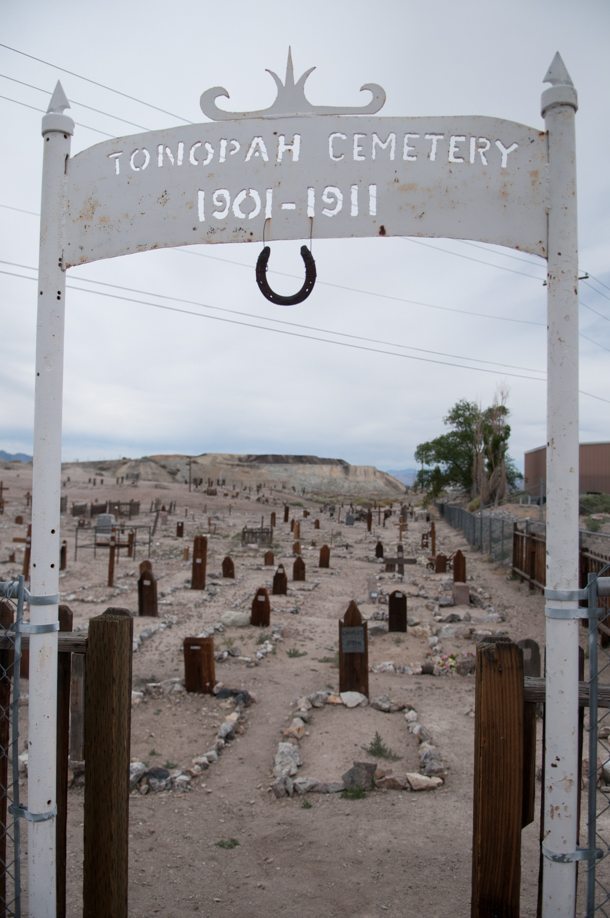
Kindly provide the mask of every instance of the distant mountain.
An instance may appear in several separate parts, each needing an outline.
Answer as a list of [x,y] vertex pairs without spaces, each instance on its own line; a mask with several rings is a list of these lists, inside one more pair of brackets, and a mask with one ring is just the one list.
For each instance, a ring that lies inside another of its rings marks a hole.
[[417,469],[401,469],[403,470],[387,469],[387,473],[405,484],[405,485],[410,486],[414,483],[417,473]]
[[32,456],[22,453],[17,453],[13,454],[0,450],[0,461],[7,462],[32,462]]

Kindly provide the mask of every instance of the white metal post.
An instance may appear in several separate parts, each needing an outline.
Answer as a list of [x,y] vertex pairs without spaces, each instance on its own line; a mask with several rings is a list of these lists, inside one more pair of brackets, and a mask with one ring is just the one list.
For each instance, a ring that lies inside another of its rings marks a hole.
[[552,86],[542,93],[542,111],[548,136],[549,174],[548,266],[547,495],[546,658],[546,718],[543,901],[544,918],[571,918],[575,915],[578,771],[578,620],[573,616],[578,604],[574,593],[578,588],[579,431],[578,426],[578,279],[575,132],[574,128],[577,94],[561,58],[557,53],[544,79]]
[[40,235],[37,325],[32,507],[29,709],[28,724],[28,874],[29,914],[38,918],[54,918],[56,911],[55,811],[56,806],[57,641],[59,590],[61,454],[65,277],[63,268],[61,233],[65,174],[74,122],[62,112],[69,105],[59,82],[52,96],[47,114],[42,118],[42,133],[44,141]]

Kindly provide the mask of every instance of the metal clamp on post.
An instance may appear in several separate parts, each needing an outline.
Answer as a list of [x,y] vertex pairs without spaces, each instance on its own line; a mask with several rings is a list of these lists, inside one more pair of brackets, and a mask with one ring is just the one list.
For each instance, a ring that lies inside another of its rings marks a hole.
[[587,599],[588,595],[587,588],[582,589],[572,590],[560,590],[544,589],[544,595],[545,599],[555,601],[577,602]]
[[26,594],[27,600],[30,606],[34,605],[38,606],[49,605],[57,605],[60,599],[59,594],[39,595],[31,595],[28,590]]
[[31,813],[23,804],[11,804],[9,807],[9,812],[17,817],[26,819],[27,822],[37,823],[51,820],[57,816],[57,809],[55,806],[45,813]]
[[573,608],[557,607],[549,607],[545,609],[545,616],[550,619],[559,620],[588,619],[590,616],[590,611],[588,607],[577,607]]
[[59,621],[40,624],[33,624],[29,622],[22,622],[18,623],[14,630],[20,634],[33,635],[56,632],[59,632]]
[[603,857],[603,851],[598,848],[577,848],[574,852],[558,853],[550,851],[543,843],[542,851],[545,858],[557,863],[570,863],[580,861],[586,861],[591,862],[599,860]]

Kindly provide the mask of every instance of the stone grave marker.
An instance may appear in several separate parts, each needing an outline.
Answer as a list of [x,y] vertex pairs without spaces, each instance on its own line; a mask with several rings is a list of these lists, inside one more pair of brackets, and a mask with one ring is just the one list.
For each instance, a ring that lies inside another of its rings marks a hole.
[[194,537],[193,547],[192,570],[191,589],[205,589],[206,581],[207,553],[207,537],[200,535]]
[[466,583],[466,562],[464,554],[459,549],[454,553],[453,560],[453,578],[454,582],[459,582]]
[[261,586],[257,591],[252,602],[250,624],[254,626],[264,627],[268,627],[270,623],[270,614],[271,610],[269,596],[267,589]]
[[325,544],[321,547],[319,557],[319,568],[329,568],[330,564],[330,550],[329,546]]
[[306,567],[302,557],[298,556],[295,560],[293,566],[293,581],[306,581]]
[[388,619],[389,623],[388,628],[389,632],[407,632],[407,598],[405,592],[396,590],[389,594],[388,615]]
[[235,579],[235,573],[234,562],[230,556],[226,556],[223,560],[222,565],[222,574],[223,578],[230,579]]
[[215,682],[214,638],[210,637],[185,637],[183,644],[185,675],[185,686],[186,692],[212,694]]
[[158,617],[157,587],[157,581],[153,574],[151,560],[145,560],[140,563],[139,568],[140,574],[137,585],[138,591],[138,616]]
[[273,578],[272,595],[287,595],[287,577],[284,566],[280,563]]
[[274,566],[274,553],[270,550],[265,553],[264,558],[264,566]]
[[368,696],[369,692],[368,679],[368,640],[367,623],[363,620],[360,612],[355,602],[351,601],[345,614],[343,620],[339,620],[339,692],[355,691]]

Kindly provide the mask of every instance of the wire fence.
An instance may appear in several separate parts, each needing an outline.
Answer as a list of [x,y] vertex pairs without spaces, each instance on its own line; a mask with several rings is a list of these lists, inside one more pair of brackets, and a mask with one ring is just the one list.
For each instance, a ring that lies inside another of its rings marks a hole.
[[509,514],[501,512],[487,511],[469,512],[465,508],[450,504],[438,503],[437,507],[442,518],[454,528],[461,530],[469,544],[476,550],[486,553],[494,560],[505,563],[512,563],[513,528],[516,518]]
[[0,906],[2,915],[8,918],[21,918],[21,844],[20,821],[22,813],[19,790],[19,718],[21,651],[21,628],[24,613],[25,589],[24,577],[14,581],[0,581]]

